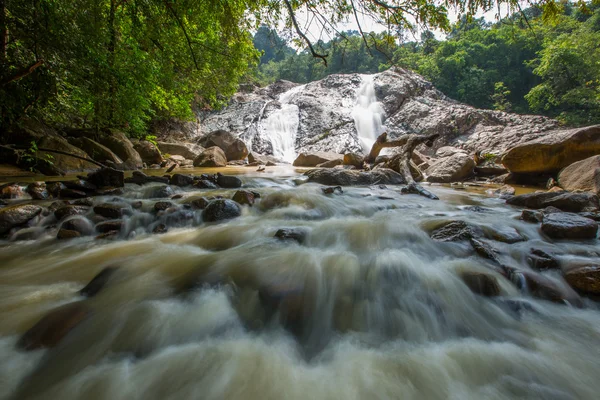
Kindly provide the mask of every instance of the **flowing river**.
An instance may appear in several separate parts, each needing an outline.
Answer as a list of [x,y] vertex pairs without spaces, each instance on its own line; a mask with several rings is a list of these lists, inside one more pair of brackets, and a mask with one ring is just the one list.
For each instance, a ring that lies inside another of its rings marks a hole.
[[[144,232],[147,210],[157,200],[143,199],[144,207],[127,218],[127,236],[115,241],[82,238],[62,242],[50,237],[21,242],[0,243],[0,399],[109,399],[114,400],[231,399],[597,399],[600,392],[600,307],[588,298],[581,309],[534,298],[497,273],[466,243],[439,243],[430,238],[431,229],[446,221],[463,220],[479,226],[486,232],[516,230],[527,240],[511,244],[493,242],[503,263],[527,271],[526,257],[532,247],[554,254],[562,261],[598,261],[600,250],[596,241],[550,241],[542,236],[538,226],[517,219],[521,212],[483,190],[467,191],[451,187],[429,186],[440,202],[415,195],[400,195],[400,187],[343,187],[343,194],[324,195],[319,184],[302,183],[302,175],[292,168],[276,167],[265,173],[252,172],[240,175],[245,187],[261,193],[261,199],[252,207],[244,206],[242,217],[218,224],[203,224],[198,211],[183,224],[174,224],[166,234],[154,235]],[[82,300],[93,312],[52,349],[21,351],[15,346],[20,336],[52,308]],[[497,276],[502,295],[492,298],[474,295],[458,276],[465,271],[478,271]],[[84,298],[77,292],[105,267],[118,267],[104,288],[94,297]],[[175,190],[185,196],[174,202],[184,203],[195,196],[220,195],[230,198],[235,190]],[[298,228],[307,235],[303,243],[275,239],[274,234],[281,228]],[[144,198],[149,188],[128,184],[124,197],[126,202]],[[270,309],[261,289],[285,298],[279,310]],[[553,281],[558,277],[549,271],[546,276]]]

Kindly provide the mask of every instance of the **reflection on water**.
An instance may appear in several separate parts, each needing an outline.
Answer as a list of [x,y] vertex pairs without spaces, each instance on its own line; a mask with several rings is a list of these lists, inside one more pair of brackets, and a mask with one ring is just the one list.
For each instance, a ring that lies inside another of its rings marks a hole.
[[[252,208],[244,207],[242,217],[219,225],[205,225],[198,218],[161,236],[133,229],[127,240],[111,242],[83,238],[63,243],[49,238],[33,242],[3,243],[0,253],[0,399],[431,399],[595,399],[600,390],[597,344],[600,337],[600,315],[596,304],[587,299],[585,308],[577,309],[532,298],[490,268],[489,261],[478,257],[467,244],[433,242],[428,233],[442,222],[460,219],[479,225],[486,231],[514,228],[528,240],[512,244],[494,242],[505,264],[527,270],[526,257],[532,246],[555,254],[562,260],[598,259],[598,250],[588,242],[550,243],[541,236],[536,225],[517,220],[520,211],[507,207],[500,199],[440,186],[430,187],[442,200],[433,201],[414,195],[400,195],[398,187],[344,188],[344,195],[325,196],[317,184],[296,185],[301,178],[292,169],[270,174],[252,173],[241,176],[245,186],[262,193],[260,201]],[[20,336],[51,308],[81,300],[93,312],[53,349],[24,352],[14,346]],[[463,271],[479,271],[497,276],[502,295],[494,299],[473,295],[457,276]],[[96,297],[85,299],[77,293],[89,280],[107,266],[119,267]],[[274,233],[281,228],[300,228],[308,233],[303,243],[275,240]],[[143,197],[145,188],[128,185],[125,200]],[[233,195],[233,190],[202,191],[202,195]],[[201,193],[181,190],[182,202]],[[516,300],[529,305],[515,312]]]

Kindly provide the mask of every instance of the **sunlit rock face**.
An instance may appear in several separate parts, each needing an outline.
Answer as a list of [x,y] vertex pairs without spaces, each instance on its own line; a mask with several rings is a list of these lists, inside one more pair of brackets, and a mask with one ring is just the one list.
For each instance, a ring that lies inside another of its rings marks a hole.
[[480,110],[460,103],[448,98],[423,77],[409,70],[394,68],[381,73],[370,75],[353,74],[347,75],[331,75],[321,80],[302,85],[279,81],[267,87],[241,92],[235,95],[228,106],[218,111],[199,111],[198,116],[198,128],[196,139],[216,130],[228,130],[243,139],[251,151],[272,155],[290,162],[301,152],[327,151],[340,153],[365,151],[380,133],[387,131],[391,138],[406,133],[432,134],[439,133],[441,137],[429,153],[444,145],[454,145],[471,152],[502,154],[511,147],[544,136],[558,126],[556,121],[540,116],[521,115],[489,110]]

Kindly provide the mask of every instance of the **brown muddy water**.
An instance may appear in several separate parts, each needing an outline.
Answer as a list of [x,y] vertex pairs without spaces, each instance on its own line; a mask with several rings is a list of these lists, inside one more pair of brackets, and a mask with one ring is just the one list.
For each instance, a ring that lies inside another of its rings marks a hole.
[[[400,187],[345,187],[343,195],[323,195],[320,185],[303,182],[298,170],[277,167],[260,174],[249,168],[229,169],[225,172],[239,174],[244,186],[260,193],[262,198],[252,207],[245,206],[240,218],[217,224],[204,224],[198,210],[185,223],[172,222],[169,232],[160,236],[147,233],[149,210],[156,200],[146,199],[152,185],[127,185],[123,201],[143,200],[145,207],[128,217],[126,233],[117,241],[95,240],[91,237],[59,242],[49,234],[34,241],[0,242],[0,399],[141,399],[597,399],[600,392],[600,307],[589,299],[581,309],[536,299],[495,272],[489,261],[477,256],[467,243],[435,243],[428,234],[436,225],[453,220],[463,220],[480,226],[484,232],[515,229],[527,240],[512,244],[493,242],[504,264],[529,271],[526,258],[532,246],[556,255],[561,262],[598,262],[600,251],[597,241],[552,241],[541,234],[537,225],[518,220],[521,211],[480,190],[476,192],[441,186],[427,187],[441,198],[437,202],[415,195],[400,195]],[[25,352],[15,346],[20,336],[51,309],[82,300],[93,312],[54,348]],[[498,298],[475,296],[458,276],[468,270],[496,275],[502,291]],[[266,287],[292,297],[296,313],[283,322],[279,310],[268,310],[259,292]],[[85,299],[77,292],[105,267],[120,267],[95,297]],[[223,195],[230,198],[235,190],[175,189],[185,197],[174,201],[183,204],[200,196]],[[275,240],[274,233],[281,228],[300,228],[307,233],[304,243]],[[544,275],[562,285],[554,271]]]

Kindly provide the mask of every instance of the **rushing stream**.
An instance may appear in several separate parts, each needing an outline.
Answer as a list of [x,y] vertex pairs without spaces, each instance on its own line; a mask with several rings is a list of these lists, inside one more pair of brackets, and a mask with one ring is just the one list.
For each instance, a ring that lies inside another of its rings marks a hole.
[[[273,168],[274,174],[240,174],[245,186],[262,194],[254,207],[245,206],[241,217],[219,224],[202,224],[199,213],[163,235],[152,235],[141,229],[153,200],[143,200],[145,206],[127,219],[127,240],[107,241],[82,238],[62,242],[49,237],[33,241],[1,243],[0,257],[0,399],[123,399],[477,399],[597,399],[600,392],[600,314],[598,304],[588,299],[580,309],[533,298],[490,269],[490,262],[476,255],[468,244],[433,242],[428,233],[443,221],[462,220],[481,226],[484,231],[516,230],[528,240],[511,244],[494,242],[504,264],[527,270],[526,256],[533,247],[555,254],[561,260],[582,261],[599,260],[599,245],[584,241],[552,242],[541,236],[538,225],[519,221],[520,210],[505,205],[503,200],[483,193],[438,186],[429,187],[442,200],[434,201],[415,195],[401,195],[398,187],[345,187],[343,194],[324,195],[319,184],[299,184],[303,177],[293,169]],[[94,312],[71,332],[53,349],[24,352],[16,347],[19,336],[55,307],[82,299]],[[497,276],[502,295],[492,299],[473,294],[458,276],[463,271],[480,271]],[[120,267],[96,296],[86,299],[77,292],[106,266]],[[272,315],[257,289],[264,288],[286,296],[287,321]],[[308,234],[302,244],[274,239],[275,232],[281,228],[300,228]],[[178,190],[184,197],[174,202],[184,203],[194,196],[221,195],[230,197],[235,190]],[[126,202],[146,197],[149,188],[127,185]]]

